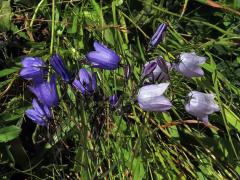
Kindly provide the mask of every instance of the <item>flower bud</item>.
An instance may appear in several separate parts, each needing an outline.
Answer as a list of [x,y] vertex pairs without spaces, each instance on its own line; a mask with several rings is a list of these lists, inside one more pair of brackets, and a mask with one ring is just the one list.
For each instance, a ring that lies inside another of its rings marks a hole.
[[50,63],[55,71],[57,73],[61,76],[64,81],[69,82],[71,79],[70,73],[68,71],[63,63],[63,62],[60,56],[56,54],[55,56],[54,54],[50,60]]

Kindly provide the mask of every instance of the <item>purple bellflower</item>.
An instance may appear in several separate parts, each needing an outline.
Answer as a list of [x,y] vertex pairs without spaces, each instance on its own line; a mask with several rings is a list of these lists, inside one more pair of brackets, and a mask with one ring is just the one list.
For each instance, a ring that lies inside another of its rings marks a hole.
[[26,110],[25,115],[26,113],[27,117],[31,119],[32,121],[41,126],[47,126],[48,122],[51,120],[52,116],[50,108],[45,105],[40,104],[36,99],[33,99],[32,103],[33,109],[30,109]]
[[111,106],[112,107],[116,107],[118,103],[118,99],[119,100],[117,95],[115,94],[109,97],[109,102]]
[[89,52],[86,56],[87,60],[92,63],[93,67],[101,68],[102,69],[113,70],[118,68],[120,60],[120,58],[115,52],[108,48],[106,46],[95,41],[94,44],[95,51],[93,51]]
[[142,109],[146,111],[155,111],[162,112],[171,109],[172,105],[170,101],[163,95],[169,85],[169,83],[159,83],[161,84],[154,85],[150,85],[144,86],[141,88],[139,90],[137,100],[138,98],[138,103],[141,108]]
[[55,71],[57,73],[61,76],[63,80],[67,82],[71,81],[71,76],[69,72],[66,68],[64,64],[63,63],[62,58],[58,55],[56,54],[55,56],[54,54],[50,60],[50,63]]
[[162,57],[160,57],[156,59],[146,63],[144,66],[144,68],[142,74],[142,78],[146,78],[146,76],[149,81],[164,81],[169,80],[169,75],[168,73],[171,68],[171,67],[170,63],[166,62]]
[[32,80],[36,82],[42,81],[44,76],[47,72],[46,65],[43,60],[37,57],[26,57],[22,60],[21,64],[22,62],[23,67],[20,72],[20,76],[25,79],[28,80]]
[[80,69],[78,75],[73,82],[72,85],[77,89],[84,95],[87,94],[91,94],[95,91],[97,86],[97,82],[96,73],[91,73],[87,70],[85,68],[81,68],[83,69]]
[[163,34],[167,29],[167,25],[164,23],[160,25],[157,30],[151,38],[149,43],[151,47],[155,47],[161,42],[163,38]]
[[50,82],[45,81],[41,83],[37,84],[33,85],[35,86],[30,87],[30,89],[36,96],[40,102],[48,107],[53,107],[58,105],[59,97],[58,99],[58,94],[56,86],[56,78],[54,74],[51,78]]
[[220,110],[218,105],[214,102],[215,95],[213,94],[208,94],[196,91],[191,91],[188,95],[188,101],[185,105],[185,110],[190,114],[196,117],[206,123],[208,123],[208,115],[209,115]]
[[201,65],[205,63],[207,57],[197,56],[195,52],[191,52],[193,53],[181,53],[180,56],[180,61],[177,63],[173,64],[174,69],[178,72],[185,76],[186,77],[190,78],[193,77],[199,77],[204,75],[204,72],[200,66]]

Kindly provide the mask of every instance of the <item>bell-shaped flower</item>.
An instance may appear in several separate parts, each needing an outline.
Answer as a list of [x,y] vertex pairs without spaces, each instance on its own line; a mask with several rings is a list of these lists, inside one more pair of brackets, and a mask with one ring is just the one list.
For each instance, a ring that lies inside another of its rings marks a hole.
[[118,68],[120,60],[120,58],[115,52],[108,48],[106,46],[95,41],[94,44],[95,51],[93,51],[89,52],[86,56],[87,60],[93,65],[93,67],[101,68],[102,69],[113,70]]
[[47,71],[46,65],[43,60],[37,57],[25,57],[21,62],[23,67],[20,72],[20,76],[25,79],[28,80],[38,81],[43,79],[44,75],[48,72]]
[[40,102],[48,107],[58,106],[58,100],[59,102],[58,94],[56,86],[56,78],[54,74],[51,78],[50,82],[45,81],[41,83],[37,84],[31,87],[29,87],[30,89],[36,96]]
[[84,95],[87,94],[91,94],[95,91],[97,86],[97,82],[96,73],[91,73],[87,70],[85,68],[81,68],[83,69],[80,69],[78,75],[73,82],[72,85],[77,89]]
[[171,69],[171,65],[161,57],[159,57],[156,59],[146,63],[144,66],[144,68],[142,74],[142,78],[145,78],[149,80],[150,81],[164,81],[169,80],[169,70]]
[[35,99],[33,99],[32,103],[33,109],[30,109],[26,110],[25,115],[26,113],[27,117],[31,119],[32,121],[41,126],[46,126],[48,123],[52,118],[52,116],[50,108],[45,105],[41,104]]
[[167,30],[167,25],[164,23],[160,25],[157,30],[151,38],[149,43],[151,47],[155,47],[163,40],[163,36],[164,32]]
[[55,71],[57,73],[61,76],[63,80],[67,82],[71,81],[71,76],[69,72],[66,68],[63,62],[61,57],[59,55],[55,54],[55,56],[54,54],[50,60],[50,63]]
[[203,120],[204,122],[208,122],[208,115],[209,115],[220,110],[218,105],[216,104],[214,100],[215,96],[214,94],[208,94],[196,91],[192,91],[187,95],[188,99],[187,103],[185,105],[185,110],[190,114],[196,117],[200,120]]
[[115,94],[109,97],[109,102],[111,106],[112,107],[116,107],[118,103],[119,98],[118,98],[117,94]]
[[176,71],[189,78],[194,77],[199,77],[204,75],[204,71],[202,69],[200,65],[204,64],[206,60],[206,57],[198,56],[197,56],[195,52],[190,52],[192,53],[181,53],[179,58],[179,62],[174,64],[173,67]]
[[137,98],[138,99],[138,103],[141,108],[142,109],[146,111],[155,111],[162,112],[171,109],[172,105],[168,98],[165,97],[164,94],[169,85],[169,83],[159,83],[161,84],[154,85],[150,85],[144,86],[141,88],[139,90]]

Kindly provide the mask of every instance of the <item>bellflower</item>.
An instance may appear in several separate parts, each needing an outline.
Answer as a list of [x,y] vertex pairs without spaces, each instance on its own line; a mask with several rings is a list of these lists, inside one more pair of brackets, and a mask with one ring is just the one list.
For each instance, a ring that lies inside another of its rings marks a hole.
[[116,107],[118,103],[118,99],[119,100],[117,95],[115,94],[109,97],[109,102],[112,107]]
[[71,79],[70,73],[68,71],[63,63],[63,62],[60,56],[56,54],[55,56],[54,54],[50,60],[50,63],[55,71],[56,72],[61,76],[64,81],[69,82]]
[[163,95],[169,85],[169,83],[162,83],[155,85],[151,85],[143,86],[143,87],[139,89],[138,95],[137,97],[139,106],[144,110],[147,111],[155,111],[162,112],[171,109],[172,105],[170,101]]
[[208,115],[209,115],[220,110],[218,105],[214,102],[214,99],[215,95],[213,94],[208,94],[196,91],[191,91],[188,95],[188,101],[185,105],[185,110],[190,114],[205,122],[208,122]]
[[35,99],[33,99],[32,103],[33,109],[28,109],[25,113],[27,116],[28,117],[34,122],[41,126],[46,126],[49,121],[52,117],[51,111],[50,108],[45,105],[41,104]]
[[108,48],[106,46],[95,41],[94,44],[95,51],[89,52],[86,56],[87,60],[92,63],[93,67],[101,68],[102,69],[113,70],[118,68],[120,60],[120,58],[115,52]]
[[160,25],[157,30],[151,38],[149,43],[151,47],[155,47],[161,42],[163,38],[163,34],[166,30],[167,29],[167,25],[164,23]]
[[79,74],[78,75],[75,79],[72,84],[73,84],[73,86],[77,89],[83,94],[91,94],[95,91],[97,86],[96,73],[91,73],[87,70],[84,68],[83,68],[79,70]]
[[169,76],[168,72],[171,68],[171,67],[170,63],[166,62],[162,57],[160,57],[156,59],[146,63],[143,70],[142,75],[143,78],[147,77],[148,80],[153,81],[158,81],[163,80],[161,81],[169,80]]
[[206,58],[201,56],[197,56],[195,52],[191,52],[193,53],[181,53],[180,56],[180,60],[179,62],[174,64],[173,66],[177,72],[181,73],[182,74],[187,77],[191,78],[192,77],[197,77],[202,76],[204,75],[204,71],[201,69],[200,65],[204,64],[206,60]]
[[51,78],[50,82],[45,81],[41,83],[35,85],[31,87],[30,88],[30,89],[36,96],[40,102],[48,107],[58,106],[58,95],[56,85],[56,78],[54,74]]
[[21,71],[20,72],[20,76],[25,79],[28,80],[39,81],[39,80],[41,81],[46,73],[47,73],[46,65],[43,60],[37,57],[25,57],[21,62],[23,67]]

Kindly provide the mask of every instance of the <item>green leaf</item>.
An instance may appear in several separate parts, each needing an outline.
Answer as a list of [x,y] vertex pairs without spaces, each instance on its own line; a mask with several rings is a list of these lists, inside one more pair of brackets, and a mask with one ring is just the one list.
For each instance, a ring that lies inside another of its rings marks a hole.
[[144,178],[145,171],[144,170],[144,166],[143,166],[141,158],[137,157],[139,158],[135,158],[133,161],[133,165],[132,168],[134,180],[140,180]]
[[5,69],[0,71],[0,78],[11,74],[18,71],[20,68],[18,67],[11,67],[13,68]]
[[10,0],[8,1],[1,1],[0,4],[1,2],[0,15],[0,32],[6,31],[10,29],[11,25],[10,18],[11,20],[11,13]]
[[0,114],[0,124],[2,124],[4,122],[9,122],[14,121],[22,117],[24,112],[27,108],[28,107],[24,107],[22,108],[18,108],[13,111],[6,111]]
[[226,116],[227,121],[234,127],[238,130],[239,133],[240,131],[240,121],[239,117],[224,104],[224,105],[223,109]]
[[75,8],[77,9],[73,11],[76,12],[76,13],[73,18],[72,22],[72,26],[71,27],[67,29],[67,32],[71,34],[77,33],[78,27],[78,22],[80,10],[79,8]]
[[116,0],[113,2],[117,5],[115,6],[119,6],[123,4],[123,0]]
[[7,142],[12,140],[16,138],[17,138],[21,131],[21,128],[20,128],[16,126],[13,125],[11,126],[0,128],[0,143],[3,142]]

